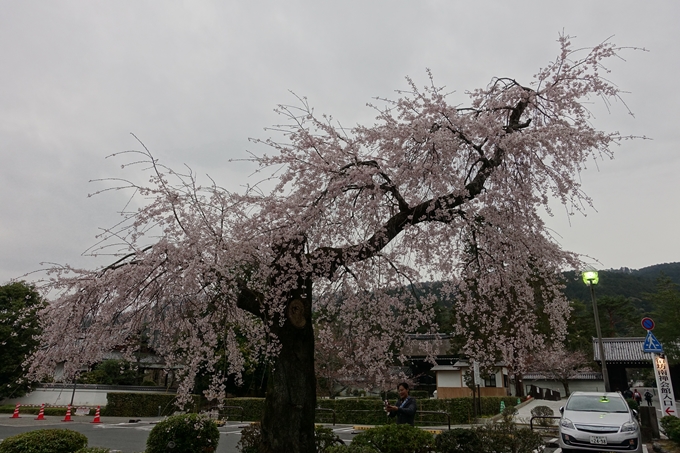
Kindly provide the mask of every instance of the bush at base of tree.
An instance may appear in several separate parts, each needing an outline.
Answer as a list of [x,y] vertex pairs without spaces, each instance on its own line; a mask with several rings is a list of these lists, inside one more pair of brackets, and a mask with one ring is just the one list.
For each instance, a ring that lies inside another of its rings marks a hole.
[[426,453],[431,451],[434,446],[434,439],[433,435],[427,432],[409,425],[402,425],[390,424],[368,430],[355,436],[352,442],[352,446],[363,446],[371,448],[376,448],[383,453]]
[[158,423],[151,431],[147,440],[146,453],[165,453],[169,451],[176,453],[211,453],[216,451],[219,440],[219,432],[214,421],[204,416],[196,414],[183,414],[170,417]]
[[86,446],[88,442],[87,437],[75,431],[64,429],[42,429],[28,432],[9,437],[0,443],[0,453],[72,453]]

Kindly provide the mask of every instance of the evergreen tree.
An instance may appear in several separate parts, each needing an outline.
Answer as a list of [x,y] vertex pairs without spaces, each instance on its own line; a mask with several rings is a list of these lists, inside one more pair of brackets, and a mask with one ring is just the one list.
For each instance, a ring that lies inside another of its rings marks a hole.
[[22,379],[24,372],[21,364],[36,347],[38,343],[34,338],[40,331],[37,315],[38,310],[44,306],[42,299],[33,287],[23,282],[17,282],[0,286],[0,399],[23,396],[28,391],[28,382]]
[[656,322],[656,327],[654,333],[663,346],[665,352],[671,361],[676,362],[680,360],[680,287],[676,284],[668,277],[662,275],[657,281],[657,289],[655,293],[646,295],[652,301],[654,308],[654,318]]

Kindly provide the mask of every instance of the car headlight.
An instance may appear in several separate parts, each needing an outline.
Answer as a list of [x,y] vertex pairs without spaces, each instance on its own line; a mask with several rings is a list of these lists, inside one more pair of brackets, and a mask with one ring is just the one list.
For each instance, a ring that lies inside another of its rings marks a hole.
[[623,424],[621,428],[621,432],[632,432],[637,431],[638,427],[637,423],[633,422],[628,422]]
[[573,425],[572,421],[566,418],[562,418],[560,421],[560,425],[565,428],[571,429],[575,429],[574,425]]

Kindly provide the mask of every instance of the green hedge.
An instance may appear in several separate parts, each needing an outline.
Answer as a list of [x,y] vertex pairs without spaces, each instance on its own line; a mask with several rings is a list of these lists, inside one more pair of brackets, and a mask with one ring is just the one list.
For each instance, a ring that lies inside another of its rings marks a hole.
[[[50,407],[45,407],[44,415],[51,416],[65,416],[67,409],[66,407]],[[35,415],[39,414],[40,406],[20,406],[20,416],[22,418],[26,415]],[[0,413],[13,414],[15,407],[14,405],[4,405],[0,407]],[[95,409],[91,408],[88,415],[95,415]],[[72,410],[72,415],[75,416],[75,406]]]
[[[161,393],[109,393],[107,397],[108,403],[101,411],[101,416],[142,417],[158,417],[158,407],[161,406],[161,415],[171,415],[179,409],[175,404],[176,395]],[[383,403],[379,398],[365,397],[366,398],[330,399],[317,399],[317,407],[336,410],[336,423],[383,424],[388,423],[383,408]],[[473,422],[472,398],[455,398],[453,399],[417,399],[419,411],[446,411],[451,415],[451,424],[465,424]],[[264,411],[264,398],[230,398],[225,401],[225,406],[238,406],[244,408],[243,421],[260,421]],[[506,406],[515,406],[517,401],[517,397],[482,397],[482,416],[492,416],[500,413],[500,402],[504,401]],[[420,414],[415,421],[419,424],[445,425],[446,417],[440,415]],[[240,409],[222,409],[222,415],[227,416],[229,420],[240,421],[242,416]],[[316,422],[332,422],[332,413],[325,411],[317,411]],[[66,408],[46,407],[45,415],[65,416]],[[39,413],[39,407],[22,407],[19,410],[22,416],[28,414],[34,415]],[[195,412],[200,399],[199,395],[193,395],[194,403],[187,408],[190,412]],[[0,406],[0,413],[13,413],[15,406]],[[94,409],[90,409],[90,415],[94,415]]]
[[[159,393],[107,393],[107,404],[102,410],[100,415],[105,416],[140,417],[155,417],[159,415],[159,405],[160,407],[160,415],[164,416],[171,415],[180,409],[175,403],[177,397],[173,394]],[[192,395],[194,401],[185,408],[190,412],[196,412],[200,402],[200,397],[197,395]]]
[[242,398],[230,398],[224,401],[224,406],[234,406],[243,408],[243,416],[240,409],[231,407],[223,408],[220,412],[221,415],[233,421],[261,421],[264,411],[264,398],[252,398],[244,397]]
[[[317,399],[317,407],[325,409],[335,409],[336,423],[347,424],[364,424],[379,425],[389,423],[383,408],[383,402],[377,398],[348,398],[346,399]],[[417,400],[419,412],[424,411],[444,411],[450,414],[452,424],[465,424],[473,422],[472,398],[455,398],[453,399],[427,399]],[[264,398],[230,398],[225,401],[225,405],[243,407],[244,411],[243,419],[247,421],[256,421],[261,420],[264,409]],[[516,406],[517,397],[482,397],[482,416],[491,416],[499,414],[501,401],[505,401],[505,406]],[[416,424],[439,425],[445,425],[447,421],[446,417],[442,415],[419,413],[416,419]],[[332,423],[332,413],[328,411],[316,411],[316,422]],[[231,420],[241,420],[240,409],[228,409],[221,411]]]

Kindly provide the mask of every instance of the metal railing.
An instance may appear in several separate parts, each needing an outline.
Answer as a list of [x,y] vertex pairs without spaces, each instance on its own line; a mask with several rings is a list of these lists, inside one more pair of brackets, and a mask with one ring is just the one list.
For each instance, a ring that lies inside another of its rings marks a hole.
[[[530,428],[533,432],[534,428],[534,419],[557,419],[557,420],[561,419],[561,416],[532,416],[530,419]],[[538,424],[539,427],[545,430],[553,429],[557,429],[557,426],[552,424],[548,425],[544,425]]]
[[422,424],[422,414],[428,414],[445,415],[447,419],[448,430],[451,430],[450,414],[448,412],[444,411],[418,411],[417,413],[419,416],[419,420]]
[[219,414],[221,418],[224,418],[226,410],[229,409],[239,409],[241,413],[240,422],[243,422],[244,418],[245,410],[242,406],[220,406],[222,407],[218,408]]
[[[445,411],[417,411],[418,421],[421,424],[423,424],[422,417],[423,414],[445,415],[447,419],[447,425],[449,430],[451,429],[450,414]],[[349,413],[376,413],[377,411],[373,409],[369,409],[367,410],[347,410],[342,412]],[[319,408],[317,406],[316,410],[327,411],[333,411],[333,425],[335,425],[336,417],[335,410],[331,409]]]

